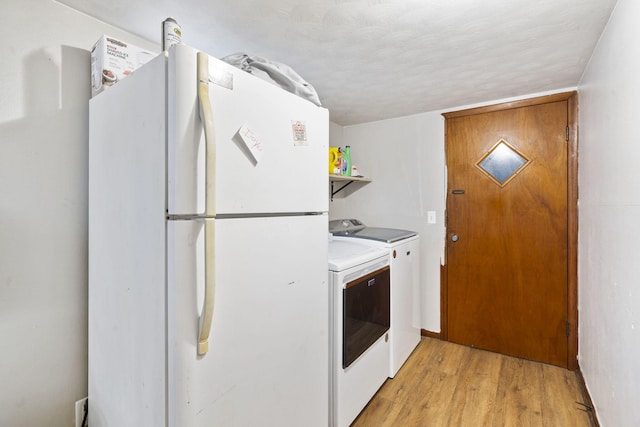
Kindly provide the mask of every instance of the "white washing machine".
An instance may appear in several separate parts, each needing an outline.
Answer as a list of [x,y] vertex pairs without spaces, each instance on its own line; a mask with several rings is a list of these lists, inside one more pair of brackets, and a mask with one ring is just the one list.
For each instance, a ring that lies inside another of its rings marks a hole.
[[342,219],[329,221],[329,230],[335,240],[363,242],[373,247],[386,249],[390,257],[391,279],[391,312],[389,377],[393,378],[419,343],[421,338],[420,320],[419,261],[419,237],[416,232],[407,230],[375,227],[367,227],[360,221],[356,219]]
[[390,308],[390,272],[388,251],[383,248],[378,248],[356,241],[334,240],[329,236],[329,250],[330,320],[330,329],[332,336],[330,340],[330,418],[333,427],[348,427],[362,410],[388,377],[390,357],[389,346]]

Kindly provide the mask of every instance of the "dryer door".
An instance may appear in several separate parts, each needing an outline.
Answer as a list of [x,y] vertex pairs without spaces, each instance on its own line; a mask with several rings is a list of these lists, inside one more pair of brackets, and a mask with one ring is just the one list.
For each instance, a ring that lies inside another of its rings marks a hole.
[[350,282],[346,284],[343,290],[343,324],[342,367],[346,368],[362,354],[384,334],[389,330],[390,324],[390,268],[387,266]]

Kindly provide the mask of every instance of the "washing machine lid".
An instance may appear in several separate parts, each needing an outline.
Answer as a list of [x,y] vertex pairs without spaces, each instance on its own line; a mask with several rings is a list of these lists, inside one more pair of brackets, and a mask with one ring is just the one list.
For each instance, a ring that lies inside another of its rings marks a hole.
[[392,243],[418,235],[417,232],[408,230],[377,227],[367,227],[360,221],[356,219],[341,219],[339,220],[333,220],[329,222],[329,230],[333,235],[338,236],[353,237],[388,243]]
[[334,240],[330,240],[328,247],[328,265],[330,271],[344,271],[350,268],[381,258],[388,257],[388,251],[383,248],[378,248],[356,241]]
[[400,229],[373,227],[367,227],[349,234],[350,237],[354,237],[389,243],[397,242],[417,235],[417,233],[413,231]]

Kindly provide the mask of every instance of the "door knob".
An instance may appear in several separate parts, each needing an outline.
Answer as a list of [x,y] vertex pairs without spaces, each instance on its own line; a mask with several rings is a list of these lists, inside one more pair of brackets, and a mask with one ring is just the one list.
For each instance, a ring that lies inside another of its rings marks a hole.
[[457,234],[453,234],[451,237],[451,239],[453,242],[457,242],[459,240],[459,236]]

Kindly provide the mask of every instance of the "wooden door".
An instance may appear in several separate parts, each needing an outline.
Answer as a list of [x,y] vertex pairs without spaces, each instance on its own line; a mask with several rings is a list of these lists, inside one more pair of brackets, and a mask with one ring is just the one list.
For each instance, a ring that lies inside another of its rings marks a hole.
[[575,127],[571,122],[570,103],[566,96],[535,102],[446,114],[446,141],[448,176],[447,211],[447,278],[445,293],[446,337],[454,342],[565,367],[573,367],[569,360],[575,353],[572,337],[575,299],[569,284],[569,277],[573,270],[572,223],[573,177],[568,177],[575,172],[569,157],[572,145],[569,141]]

